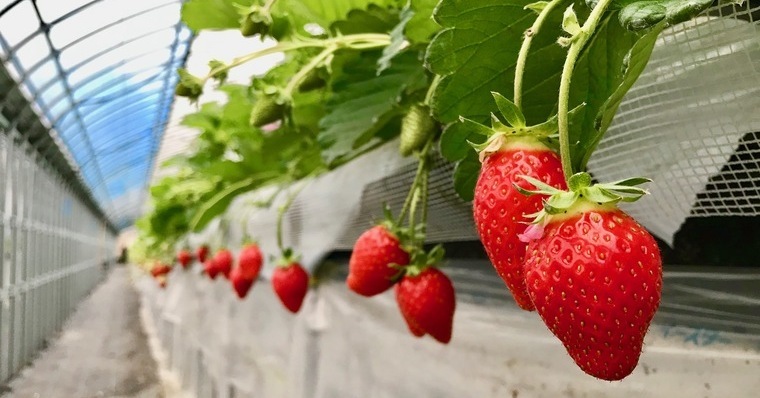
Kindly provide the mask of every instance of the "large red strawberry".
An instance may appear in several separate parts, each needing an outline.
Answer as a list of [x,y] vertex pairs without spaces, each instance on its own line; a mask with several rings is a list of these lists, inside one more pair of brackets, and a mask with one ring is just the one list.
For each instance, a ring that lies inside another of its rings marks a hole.
[[187,269],[191,263],[192,261],[192,255],[189,250],[183,249],[177,254],[177,259],[180,264],[181,264],[183,268]]
[[214,266],[217,271],[229,279],[229,275],[232,268],[233,260],[232,254],[229,250],[225,249],[221,249],[214,255]]
[[540,316],[555,336],[560,339],[575,362],[584,372],[604,380],[619,380],[631,373],[636,366],[641,352],[644,337],[660,302],[662,282],[662,266],[660,253],[654,238],[632,218],[617,208],[614,203],[598,204],[581,199],[564,213],[548,217],[542,236],[528,244],[525,267],[527,288]]
[[274,271],[272,278],[272,286],[279,299],[288,310],[293,313],[297,313],[300,309],[308,289],[309,276],[300,264],[296,262],[292,262],[283,266],[277,266]]
[[238,297],[242,299],[246,296],[253,284],[255,280],[251,278],[244,275],[244,271],[238,266],[233,269],[230,274],[230,281]]
[[434,267],[427,267],[418,274],[404,276],[395,288],[396,298],[401,312],[410,330],[415,336],[419,337],[426,333],[445,345],[452,339],[453,318],[456,304],[454,288],[449,278],[442,272]]
[[346,282],[351,290],[361,295],[370,297],[388,290],[395,282],[394,278],[400,273],[399,269],[390,266],[394,264],[401,266],[409,264],[409,254],[403,250],[397,237],[389,232],[385,226],[378,225],[366,231],[359,237],[354,246],[349,262],[349,272]]
[[241,270],[241,276],[254,281],[258,278],[263,262],[263,256],[257,244],[246,244],[242,249],[238,257],[238,266]]
[[523,270],[526,243],[520,241],[518,235],[523,233],[527,225],[524,215],[536,213],[542,208],[543,195],[526,196],[520,193],[513,184],[517,184],[524,188],[530,188],[530,184],[518,176],[527,175],[560,189],[566,188],[559,157],[548,147],[533,137],[502,138],[495,139],[490,148],[491,153],[486,152],[475,190],[473,205],[473,213],[476,227],[489,259],[521,308],[532,311],[534,307],[525,289]]
[[203,245],[199,247],[198,247],[196,251],[196,256],[199,262],[201,263],[205,263],[209,252],[209,248],[207,245]]

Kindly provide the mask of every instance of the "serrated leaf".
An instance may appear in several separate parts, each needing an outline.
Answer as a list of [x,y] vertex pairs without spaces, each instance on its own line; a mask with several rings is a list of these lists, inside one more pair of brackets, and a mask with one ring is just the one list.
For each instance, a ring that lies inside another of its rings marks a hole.
[[413,12],[408,6],[401,11],[399,23],[390,31],[391,43],[383,49],[382,55],[378,61],[378,74],[390,67],[392,59],[408,47],[408,43],[404,33],[405,26],[409,22],[413,15]]
[[[442,0],[435,12],[435,19],[443,28],[433,39],[428,47],[425,60],[426,66],[433,72],[444,77],[435,91],[432,104],[436,115],[444,123],[452,122],[461,115],[476,120],[485,120],[496,108],[490,93],[497,90],[507,98],[513,98],[512,88],[517,55],[521,45],[523,32],[530,27],[535,19],[535,13],[524,8],[530,2],[522,0],[486,0],[480,1]],[[556,44],[557,37],[561,35],[562,7],[550,15],[540,33],[534,37],[525,74],[522,110],[529,125],[543,122],[554,113],[560,74],[566,51]]]
[[413,43],[424,43],[428,42],[434,34],[438,32],[441,28],[434,20],[432,16],[435,8],[439,0],[410,0],[409,7],[413,13],[412,17],[406,25],[404,32],[406,37]]
[[[327,100],[325,117],[321,119],[318,140],[325,149],[324,154],[325,160],[330,163],[339,158],[361,150],[364,145],[370,144],[372,137],[381,138],[376,134],[388,123],[391,117],[399,116],[401,112],[395,107],[400,97],[406,90],[419,88],[420,83],[425,84],[427,80],[424,70],[414,54],[403,54],[397,57],[392,66],[381,74],[377,76],[375,66],[380,52],[363,53],[356,59],[343,67],[341,74],[332,85],[333,95]],[[382,139],[388,139],[392,137],[382,136]],[[394,134],[399,134],[397,129]]]
[[[686,21],[696,16],[713,4],[713,0],[617,0],[612,2],[611,7],[620,10],[619,14],[619,18],[621,25],[630,30],[637,31],[650,28],[661,23],[671,25]],[[599,0],[586,0],[589,7],[593,7]]]
[[456,164],[453,175],[454,190],[461,199],[468,202],[473,200],[474,196],[474,191],[479,174],[481,164],[474,151],[469,151],[467,157]]
[[239,27],[241,17],[235,5],[249,6],[257,2],[254,0],[189,0],[183,5],[181,13],[183,22],[192,30],[197,31],[205,29],[235,29]]
[[280,15],[287,15],[293,25],[297,30],[302,31],[305,25],[311,23],[316,24],[329,31],[331,25],[336,21],[345,19],[352,10],[366,10],[372,4],[382,8],[391,8],[398,5],[396,0],[331,0],[327,1],[323,0],[278,0],[273,8],[273,14]]
[[254,178],[250,178],[230,185],[218,193],[201,205],[197,212],[190,223],[191,230],[198,232],[201,231],[212,219],[221,214],[227,209],[235,197],[243,193],[251,190],[258,186],[255,182],[258,180]]
[[[466,123],[452,123],[446,127],[441,136],[439,144],[441,155],[449,161],[456,162],[465,158],[472,149],[469,143],[481,144],[486,140],[486,136],[476,129]],[[475,124],[483,127],[487,129],[484,125]]]

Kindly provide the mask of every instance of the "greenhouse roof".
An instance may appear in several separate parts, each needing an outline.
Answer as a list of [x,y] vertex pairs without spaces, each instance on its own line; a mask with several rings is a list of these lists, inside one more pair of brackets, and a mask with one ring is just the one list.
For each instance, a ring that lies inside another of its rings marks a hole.
[[[177,70],[185,62],[192,34],[180,21],[181,0],[158,1],[152,0],[117,1],[113,0],[0,0],[0,54],[9,73],[54,138],[51,142],[63,142],[60,149],[108,219],[118,227],[129,225],[140,212],[145,201],[145,188],[150,178],[172,102]],[[7,99],[0,101],[0,110],[8,106]]]

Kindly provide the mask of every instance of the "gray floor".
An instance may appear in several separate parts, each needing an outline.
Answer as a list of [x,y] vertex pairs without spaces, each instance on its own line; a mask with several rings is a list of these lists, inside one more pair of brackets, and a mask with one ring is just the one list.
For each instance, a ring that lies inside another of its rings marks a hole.
[[129,282],[126,268],[120,267],[111,271],[106,280],[87,298],[82,302],[58,338],[37,359],[6,387],[3,397],[36,398],[76,398],[107,397],[156,398],[164,396],[158,380],[156,364],[150,354],[145,333],[142,329],[139,316],[139,296]]

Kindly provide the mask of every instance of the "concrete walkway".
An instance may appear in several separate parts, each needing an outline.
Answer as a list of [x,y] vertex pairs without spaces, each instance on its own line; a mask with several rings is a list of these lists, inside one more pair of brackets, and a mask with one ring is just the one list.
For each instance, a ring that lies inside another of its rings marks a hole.
[[146,336],[141,326],[139,314],[139,296],[129,282],[127,269],[120,267],[111,271],[106,280],[87,298],[82,302],[65,327],[58,339],[15,379],[8,386],[11,390],[1,397],[38,398],[91,398],[100,397],[159,398],[164,396],[158,377],[157,365],[150,353]]

